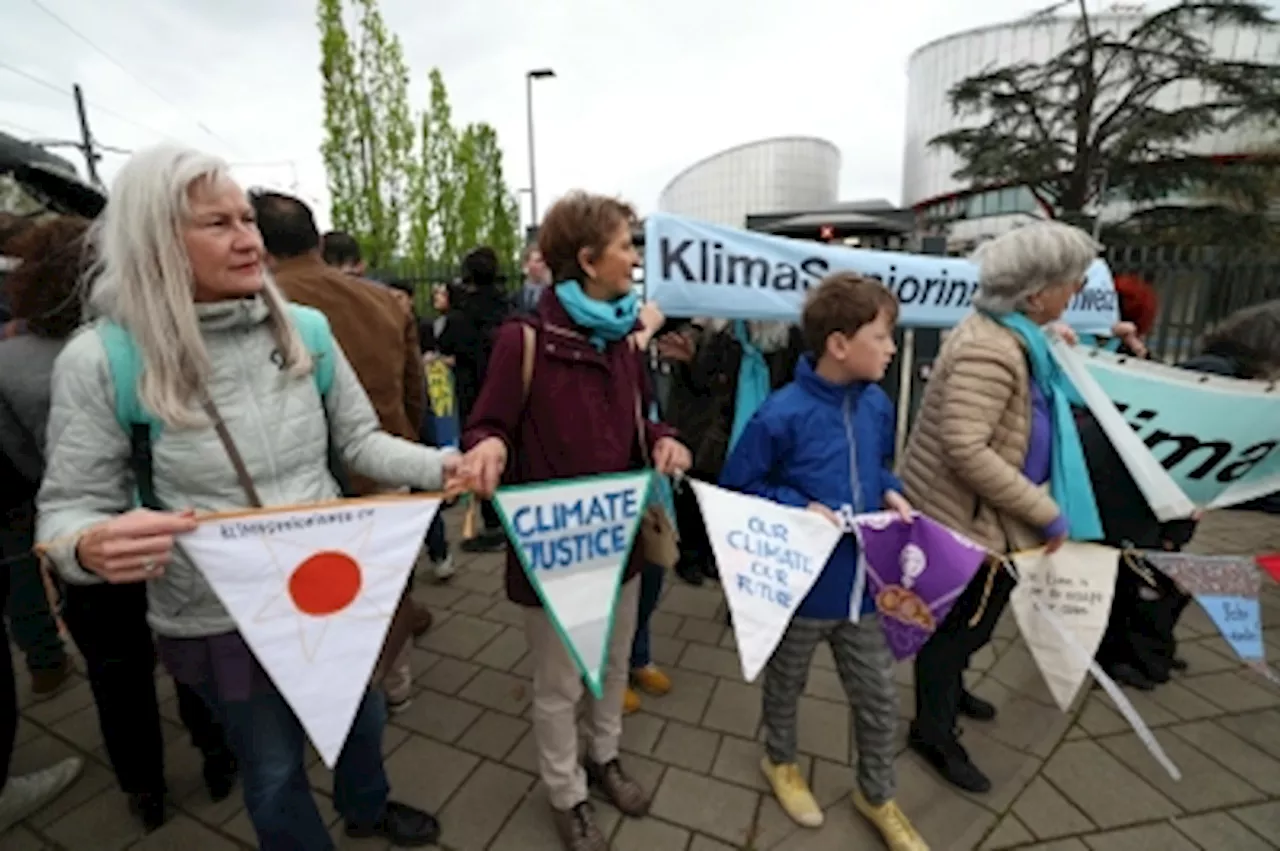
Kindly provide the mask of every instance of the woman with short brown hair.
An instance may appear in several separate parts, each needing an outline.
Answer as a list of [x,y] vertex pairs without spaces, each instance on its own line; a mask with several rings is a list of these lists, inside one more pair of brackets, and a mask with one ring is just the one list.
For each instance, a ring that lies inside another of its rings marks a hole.
[[[627,337],[642,327],[631,275],[638,258],[630,236],[635,214],[627,204],[611,198],[573,191],[550,208],[540,228],[539,246],[556,282],[541,294],[536,313],[505,324],[498,332],[484,385],[464,431],[465,467],[475,475],[475,492],[488,498],[500,483],[522,484],[642,469],[650,457],[660,474],[688,469],[689,453],[668,427],[637,417],[637,410],[648,410],[652,396],[642,355]],[[587,791],[590,779],[623,814],[638,817],[648,812],[649,794],[620,768],[618,748],[631,645],[637,620],[642,553],[633,546],[616,605],[601,700],[593,700],[586,715],[589,744],[585,770],[580,757],[576,709],[583,695],[582,679],[512,549],[507,555],[507,597],[524,608],[526,634],[533,662],[533,723],[540,775],[548,789],[557,829],[567,851],[604,851],[609,845],[595,822]],[[523,386],[526,339],[534,345],[530,386]]]

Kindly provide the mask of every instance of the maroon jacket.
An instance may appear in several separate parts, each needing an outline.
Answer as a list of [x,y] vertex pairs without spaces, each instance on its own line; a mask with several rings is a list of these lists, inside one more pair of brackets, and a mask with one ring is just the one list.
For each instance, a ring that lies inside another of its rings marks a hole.
[[[482,389],[464,429],[463,444],[465,450],[490,437],[499,437],[506,443],[509,455],[504,484],[520,484],[642,469],[643,465],[636,428],[636,390],[640,390],[643,410],[648,411],[652,395],[642,355],[626,340],[610,344],[600,353],[591,345],[583,328],[575,326],[550,288],[541,297],[535,314],[508,321],[498,329]],[[512,601],[525,606],[541,606],[513,548],[507,555],[506,592]],[[523,403],[522,371],[525,323],[537,330],[537,347],[528,404]],[[644,419],[644,436],[649,454],[659,439],[675,435],[673,428]],[[639,546],[633,547],[623,581],[636,575],[643,564]]]

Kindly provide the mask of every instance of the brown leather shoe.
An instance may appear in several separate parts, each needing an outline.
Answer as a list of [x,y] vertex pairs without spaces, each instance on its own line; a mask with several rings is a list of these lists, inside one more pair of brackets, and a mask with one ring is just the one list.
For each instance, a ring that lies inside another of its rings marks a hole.
[[640,817],[647,814],[650,806],[649,796],[640,785],[623,771],[617,758],[601,766],[588,760],[585,765],[589,783],[601,790],[609,801],[623,814],[632,817]]
[[433,622],[433,616],[429,610],[424,606],[415,601],[411,602],[413,622],[413,636],[420,637],[426,633],[430,628]]
[[594,811],[589,803],[585,801],[570,809],[562,811],[553,809],[553,820],[565,851],[608,851],[608,842],[595,823]]
[[52,694],[62,687],[70,677],[74,670],[74,666],[69,656],[64,656],[61,664],[57,667],[52,669],[33,671],[31,675],[32,693],[37,696],[47,696]]

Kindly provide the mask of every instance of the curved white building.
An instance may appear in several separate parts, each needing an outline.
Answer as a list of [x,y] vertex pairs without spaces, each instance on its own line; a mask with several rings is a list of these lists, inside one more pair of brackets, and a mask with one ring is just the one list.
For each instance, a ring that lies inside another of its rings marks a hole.
[[744,227],[748,214],[784,212],[823,208],[836,203],[841,159],[839,149],[832,142],[812,137],[778,137],[742,144],[712,155],[687,168],[670,181],[660,194],[658,206],[661,211],[733,227]]
[[[952,219],[950,239],[962,242],[1004,231],[1040,213],[1026,188],[995,188],[976,192],[951,177],[960,164],[951,150],[929,147],[930,140],[957,127],[980,125],[980,118],[956,119],[948,102],[948,93],[955,84],[987,68],[1004,67],[1016,61],[1043,62],[1058,54],[1071,40],[1076,17],[1047,17],[973,29],[931,42],[913,52],[908,65],[908,93],[902,205],[913,208],[926,220],[933,218]],[[1218,27],[1208,36],[1216,54],[1227,58],[1280,63],[1280,33],[1261,33],[1233,27]],[[1205,137],[1196,147],[1206,155],[1245,154],[1274,139],[1260,132],[1234,131]],[[1143,12],[1112,12],[1090,16],[1094,27],[1122,34],[1144,19]],[[1181,82],[1162,91],[1157,102],[1164,108],[1193,103],[1203,97],[1202,86]],[[1103,214],[1107,217],[1125,215],[1131,207],[1112,198]]]

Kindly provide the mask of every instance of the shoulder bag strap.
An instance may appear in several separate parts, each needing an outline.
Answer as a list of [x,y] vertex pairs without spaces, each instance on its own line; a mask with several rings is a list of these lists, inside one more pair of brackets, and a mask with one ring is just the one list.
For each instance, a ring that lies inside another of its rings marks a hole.
[[240,484],[244,491],[250,505],[255,508],[262,508],[263,504],[258,494],[241,455],[238,450],[226,425],[214,403],[208,393],[201,391],[201,403],[206,413],[210,418],[235,471]]
[[[646,441],[645,420],[643,412],[642,388],[643,374],[638,372],[635,376],[636,383],[634,397],[634,403],[637,440],[639,445],[642,463],[644,467],[652,466]],[[634,335],[627,337],[633,355],[640,351],[636,343]],[[642,361],[639,369],[645,369]]]
[[527,404],[531,390],[535,362],[537,341],[536,330],[531,324],[526,323],[522,325],[523,338],[522,357],[522,406]]

